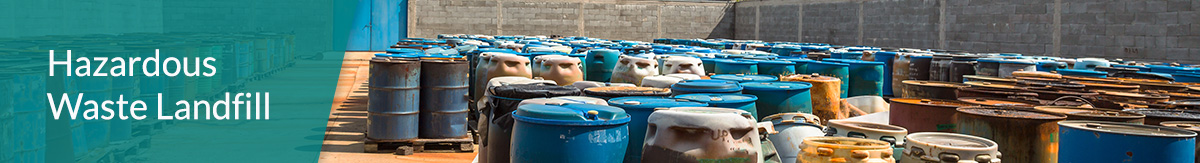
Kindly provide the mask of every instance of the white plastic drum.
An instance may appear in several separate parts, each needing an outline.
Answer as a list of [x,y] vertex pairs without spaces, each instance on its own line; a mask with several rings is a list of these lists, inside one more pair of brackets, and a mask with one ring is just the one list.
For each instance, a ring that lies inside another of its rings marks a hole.
[[692,80],[701,79],[701,77],[693,74],[667,74],[669,75],[650,76],[642,78],[641,86],[643,87],[666,88],[670,88],[671,85],[685,80]]
[[908,131],[902,127],[892,125],[866,122],[842,120],[831,120],[828,122],[827,135],[829,136],[862,138],[883,141],[889,143],[896,153],[900,152],[903,148],[905,136],[907,135]]
[[581,62],[578,58],[562,57],[548,58],[542,61],[541,67],[542,71],[541,74],[543,79],[556,81],[561,86],[570,85],[578,81],[582,81],[584,77],[581,68]]
[[803,113],[781,113],[764,117],[763,122],[770,122],[778,133],[768,135],[768,139],[772,142],[777,152],[780,156],[781,161],[785,163],[793,163],[797,161],[800,150],[799,146],[802,144],[804,139],[808,137],[817,137],[824,136],[824,126],[821,127],[819,118],[815,115]]
[[945,162],[968,163],[997,163],[1001,162],[1001,154],[998,150],[998,144],[993,141],[980,137],[968,135],[952,133],[930,132],[924,132],[920,133],[914,133],[906,136],[906,141],[905,148],[901,155],[900,163],[936,163]]
[[532,62],[531,73],[533,77],[541,77],[542,72],[546,71],[547,67],[544,64],[545,60],[552,58],[569,58],[569,57],[562,55],[541,55],[533,58]]
[[628,83],[632,83],[636,85],[640,85],[641,81],[644,77],[658,75],[658,63],[652,59],[628,56],[622,56],[613,71],[611,82]]
[[760,150],[761,146],[756,124],[753,116],[748,112],[734,109],[707,107],[678,107],[669,109],[655,110],[648,118],[648,125],[647,134],[641,161],[647,163],[674,162],[748,162],[759,163],[763,162]]
[[805,139],[801,146],[800,160],[796,163],[895,163],[893,156],[894,153],[887,142],[876,140],[858,138],[840,137],[810,137]]
[[489,80],[496,77],[509,76],[515,76],[519,77],[532,78],[530,66],[530,61],[528,57],[505,53],[496,53],[490,56],[491,60],[486,70],[487,76],[485,79]]
[[677,57],[670,57],[666,58],[663,62],[661,74],[692,74],[700,76],[704,76],[707,74],[703,68],[703,64],[701,60],[697,58],[691,57]]

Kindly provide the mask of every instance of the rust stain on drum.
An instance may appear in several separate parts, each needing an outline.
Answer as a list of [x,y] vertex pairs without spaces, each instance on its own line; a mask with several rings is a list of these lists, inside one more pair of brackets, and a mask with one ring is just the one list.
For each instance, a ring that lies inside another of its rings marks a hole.
[[957,109],[955,116],[958,133],[973,135],[993,140],[999,144],[999,148],[1006,162],[1057,162],[1058,142],[1058,129],[1057,122],[1066,119],[1066,115],[1055,113],[1028,109],[997,107],[964,107]]
[[901,92],[902,98],[923,98],[936,99],[953,100],[957,98],[957,90],[961,88],[969,86],[960,83],[929,81],[907,80],[902,82],[905,86],[904,90]]
[[826,124],[830,120],[849,118],[849,115],[842,114],[840,110],[841,106],[840,99],[841,94],[840,89],[842,81],[836,77],[815,75],[797,74],[799,75],[793,75],[782,78],[782,81],[795,81],[806,82],[813,85],[810,90],[813,112],[811,112],[822,120],[821,124]]
[[954,120],[952,116],[943,116],[946,115],[952,115],[956,113],[956,109],[960,107],[973,106],[972,104],[964,103],[958,101],[931,99],[917,99],[900,98],[896,99],[891,99],[892,103],[889,113],[889,124],[903,127],[909,130],[910,133],[939,131],[944,132],[954,132]]
[[1002,98],[1010,98],[1014,96],[1019,97],[1036,97],[1037,95],[1036,93],[1028,92],[1020,92],[1005,90],[994,89],[984,88],[964,87],[957,90],[958,98],[969,97],[979,97]]
[[1038,104],[1032,102],[1020,101],[1009,99],[994,98],[978,97],[968,97],[966,98],[958,98],[958,100],[967,103],[975,105],[992,106],[998,106],[1019,107],[1033,107]]

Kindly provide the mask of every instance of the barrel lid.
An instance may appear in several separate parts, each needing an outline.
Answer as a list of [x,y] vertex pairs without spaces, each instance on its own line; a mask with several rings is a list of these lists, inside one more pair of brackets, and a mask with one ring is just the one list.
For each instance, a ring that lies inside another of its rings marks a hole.
[[1012,83],[1016,82],[1016,79],[1005,78],[991,77],[987,76],[971,75],[963,75],[964,80],[965,79],[970,79],[983,81],[987,81],[995,83]]
[[969,135],[953,133],[929,132],[923,132],[919,133],[913,133],[906,136],[906,142],[909,144],[924,144],[935,148],[956,150],[960,151],[965,150],[979,151],[990,150],[994,150],[998,149],[998,144],[988,139],[980,137]]
[[1167,96],[1151,94],[1144,94],[1128,92],[1106,91],[1100,90],[1095,92],[1099,93],[1103,95],[1116,96],[1122,97],[1137,98],[1161,99],[1168,99],[1169,97]]
[[732,103],[755,102],[758,98],[757,96],[746,94],[713,94],[701,93],[699,94],[691,94],[677,95],[673,97],[676,98],[687,99],[701,102],[713,104],[728,103]]
[[1163,121],[1165,122],[1160,122],[1160,125],[1165,126],[1178,128],[1196,132],[1200,132],[1200,121]]
[[798,123],[807,124],[823,128],[820,124],[820,118],[816,115],[805,113],[780,113],[771,115],[762,118],[762,122],[772,122],[776,125]]
[[1165,102],[1168,104],[1172,105],[1189,106],[1200,106],[1200,99],[1188,99],[1184,100],[1177,100]]
[[717,60],[716,62],[728,64],[745,64],[750,65],[757,64],[757,61],[747,60],[740,60],[727,59],[723,60]]
[[1087,111],[1079,111],[1075,112],[1063,113],[1072,116],[1094,117],[1113,118],[1119,118],[1136,119],[1140,119],[1146,117],[1145,115],[1136,113],[1122,111],[1108,110],[1089,110]]
[[1088,70],[1066,69],[1058,69],[1056,70],[1059,74],[1068,75],[1084,74],[1089,75],[1107,75],[1107,73],[1105,72],[1096,71]]
[[1021,64],[1032,65],[1037,64],[1032,61],[1033,60],[1021,59],[1010,59],[1006,60],[1002,60],[998,62],[1000,63],[1005,64]]
[[621,97],[610,99],[608,102],[610,105],[626,109],[651,110],[658,108],[683,107],[703,107],[709,105],[705,103],[687,99],[659,97],[633,96],[635,97]]
[[758,62],[758,64],[775,64],[786,65],[790,65],[794,64],[793,62],[785,60],[754,60]]
[[882,62],[867,61],[855,60],[848,60],[842,62],[848,64],[853,65],[884,65],[884,63]]
[[883,133],[888,134],[907,134],[908,130],[902,127],[898,126],[885,124],[866,122],[843,120],[831,120],[827,122],[830,127],[846,129],[850,129],[871,131]]
[[910,58],[917,59],[931,59],[934,57],[930,55],[915,55]]
[[619,86],[608,86],[604,87],[594,87],[583,89],[584,94],[593,95],[611,97],[634,96],[666,96],[671,93],[670,89],[665,88],[643,87]]
[[1060,126],[1090,131],[1116,134],[1145,136],[1158,137],[1167,137],[1190,138],[1194,137],[1198,134],[1194,132],[1181,129],[1161,126],[1156,126],[1135,124],[1115,122],[1095,121],[1073,120],[1058,122]]
[[423,53],[423,51],[419,49],[405,48],[390,48],[385,50],[386,53],[403,54],[407,53],[410,54]]
[[950,107],[955,108],[959,107],[974,106],[970,104],[957,101],[944,100],[936,99],[921,99],[899,98],[895,98],[890,100],[893,102],[902,103],[906,104],[915,105],[929,106],[940,107]]
[[960,113],[982,116],[997,117],[1005,118],[1026,119],[1056,120],[1061,120],[1066,118],[1066,116],[1062,114],[1040,111],[1023,110],[1019,110],[1015,108],[993,107],[988,107],[966,107],[956,109]]
[[745,90],[773,91],[782,91],[805,90],[812,88],[812,84],[804,82],[748,82],[744,83],[741,83]]
[[1200,112],[1196,111],[1186,110],[1162,109],[1132,109],[1127,111],[1146,115],[1148,117],[1155,117],[1174,118],[1185,119],[1200,120]]
[[959,98],[958,100],[968,103],[977,105],[994,106],[1004,106],[1025,107],[1031,107],[1035,105],[1029,103],[1004,99],[995,98],[977,97],[965,97],[963,98]]
[[809,75],[805,74],[796,74],[798,75],[793,75],[785,77],[784,78],[785,81],[792,81],[811,82],[823,82],[827,82],[840,81],[840,79],[835,77],[829,76],[824,76],[816,74]]
[[1114,84],[1097,82],[1089,81],[1077,81],[1073,82],[1070,82],[1076,84],[1083,85],[1086,87],[1091,87],[1110,88],[1131,89],[1136,89],[1140,87],[1139,85],[1130,85]]
[[616,107],[590,104],[584,104],[568,103],[566,104],[526,105],[519,106],[517,110],[513,113],[515,119],[519,121],[555,125],[589,126],[602,125],[609,125],[624,124],[631,120],[624,110]]
[[817,147],[844,150],[891,150],[892,146],[890,143],[884,141],[878,140],[847,137],[832,137],[825,136],[821,137],[808,137],[803,140],[802,144],[815,146]]
[[671,89],[674,91],[686,91],[690,92],[699,90],[708,91],[728,92],[739,91],[743,89],[736,81],[720,80],[708,80],[702,79],[700,80],[684,80],[672,85]]
[[967,85],[969,85],[975,87],[995,88],[1002,89],[1021,89],[1021,87],[1015,85],[1009,84],[994,83],[990,82],[972,81],[968,81],[970,82],[963,82]]
[[967,85],[962,84],[958,83],[944,82],[934,81],[930,81],[908,80],[904,80],[906,81],[902,81],[902,83],[910,85],[926,86],[931,87],[955,88],[967,87]]
[[778,77],[766,75],[754,75],[734,74],[719,74],[710,76],[711,79],[724,80],[741,82],[760,81],[777,81]]
[[815,62],[817,61],[805,58],[794,58],[790,59],[781,59],[785,61],[790,61],[794,63],[808,63]]
[[1075,107],[1069,106],[1036,106],[1038,107],[1033,107],[1037,110],[1064,114],[1076,112],[1095,111],[1121,111],[1116,109],[1094,108]]
[[814,61],[809,64],[812,64],[824,65],[835,66],[845,67],[849,66],[849,64],[843,63],[834,62],[818,61]]

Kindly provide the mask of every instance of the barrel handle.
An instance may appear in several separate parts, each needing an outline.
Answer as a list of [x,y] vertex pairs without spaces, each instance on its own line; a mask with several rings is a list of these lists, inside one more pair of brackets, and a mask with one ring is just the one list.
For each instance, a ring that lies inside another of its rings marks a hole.
[[1051,104],[1056,103],[1061,100],[1068,98],[1072,98],[1077,99],[1081,101],[1082,101],[1090,106],[1094,107],[1097,105],[1095,105],[1086,99],[1078,96],[1062,96],[1064,97],[1060,97],[1052,101]]

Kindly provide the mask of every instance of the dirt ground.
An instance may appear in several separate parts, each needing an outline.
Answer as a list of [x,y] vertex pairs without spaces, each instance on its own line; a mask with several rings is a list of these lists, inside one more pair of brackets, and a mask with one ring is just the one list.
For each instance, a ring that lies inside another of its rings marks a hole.
[[364,153],[363,141],[365,137],[367,112],[366,107],[367,90],[366,85],[369,67],[368,59],[378,52],[347,52],[344,59],[336,91],[336,95],[332,106],[321,152],[319,162],[339,163],[344,162],[394,162],[417,163],[423,162],[438,163],[445,163],[472,162],[477,153],[417,153],[407,156],[395,155],[391,153]]

